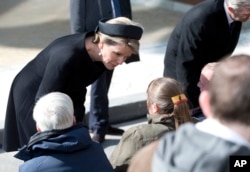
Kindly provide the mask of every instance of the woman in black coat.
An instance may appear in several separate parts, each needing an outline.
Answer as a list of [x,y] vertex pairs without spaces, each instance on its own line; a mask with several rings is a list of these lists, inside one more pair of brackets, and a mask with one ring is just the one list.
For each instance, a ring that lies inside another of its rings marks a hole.
[[11,87],[6,113],[4,137],[3,147],[5,151],[15,151],[19,148],[27,143],[29,139],[36,131],[35,123],[32,117],[33,108],[37,100],[42,96],[50,92],[58,91],[66,94],[70,96],[74,104],[75,115],[77,122],[82,122],[85,114],[85,110],[84,105],[86,93],[86,87],[95,81],[104,71],[113,69],[118,65],[122,64],[125,60],[133,54],[137,54],[139,49],[139,40],[143,32],[141,26],[127,18],[123,17],[119,17],[111,20],[100,20],[95,35],[94,31],[81,34],[75,34],[62,37],[55,40],[43,50],[31,61],[23,68],[15,78]]
[[[97,24],[100,19],[105,18],[112,18],[121,16],[126,17],[131,19],[132,17],[131,5],[130,0],[70,0],[70,24],[72,33],[83,33],[87,31],[91,31],[95,30]],[[98,78],[95,82],[91,84],[90,95],[90,106],[88,114],[88,125],[90,130],[93,135],[92,139],[97,141],[101,143],[105,140],[105,135],[108,134],[116,135],[120,135],[124,132],[121,129],[112,127],[109,121],[109,103],[108,94],[114,70],[107,70],[100,76]],[[125,62],[127,63],[135,61],[139,61],[139,55],[134,55]]]
[[[174,78],[182,84],[185,90],[186,94],[192,105],[191,107],[194,108],[198,106],[198,97],[200,93],[199,89],[197,86],[202,68],[206,63],[215,62],[232,53],[237,45],[241,29],[242,23],[248,20],[250,15],[250,1],[248,0],[237,1],[233,0],[211,0],[207,0],[196,5],[185,14],[180,22],[176,26],[172,33],[168,43],[164,61],[164,76]],[[234,26],[230,27],[231,23]]]

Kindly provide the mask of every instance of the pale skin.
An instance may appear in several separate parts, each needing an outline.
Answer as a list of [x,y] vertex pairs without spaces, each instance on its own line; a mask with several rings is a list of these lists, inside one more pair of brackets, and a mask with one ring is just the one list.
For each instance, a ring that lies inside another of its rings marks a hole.
[[96,44],[92,42],[93,38],[93,36],[89,37],[85,40],[85,45],[88,52],[88,53],[93,61],[102,61],[105,67],[110,70],[114,69],[117,66],[122,64],[127,58],[131,56],[133,52],[131,48],[128,45],[124,44],[110,45],[106,44],[102,41],[101,41],[97,44]]
[[[214,72],[214,68],[217,63],[215,62],[211,63],[209,63],[202,68],[204,69],[202,69],[199,81],[197,84],[197,85],[200,89],[200,93],[201,92],[208,89],[208,86]],[[191,111],[196,109],[200,107],[196,107],[196,108],[191,109]]]
[[214,63],[210,63],[208,64],[202,69],[199,81],[197,85],[200,89],[200,93],[201,92],[208,89],[209,82],[211,79],[214,72],[214,66],[216,65],[215,61]]
[[159,110],[159,108],[156,103],[152,102],[147,98],[147,106],[148,112],[150,115],[157,114],[157,113]]
[[201,92],[205,90],[207,90],[208,86],[208,84],[212,76],[212,72],[210,72],[205,74],[201,73],[199,82],[198,82],[197,86],[199,87]]
[[229,14],[233,20],[237,21],[244,22],[250,19],[250,7],[248,6],[243,7],[239,10],[238,11],[233,9],[230,5],[226,7],[228,8],[227,9]]

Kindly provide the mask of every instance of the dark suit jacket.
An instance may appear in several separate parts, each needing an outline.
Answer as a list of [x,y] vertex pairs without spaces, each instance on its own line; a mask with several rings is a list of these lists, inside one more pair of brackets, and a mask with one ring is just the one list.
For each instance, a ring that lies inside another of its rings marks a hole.
[[208,63],[217,61],[226,56],[230,55],[234,50],[238,41],[242,23],[237,21],[232,34],[230,33],[228,20],[224,8],[224,0],[207,0],[195,6],[185,14],[181,20],[176,26],[172,33],[167,46],[164,62],[164,75],[175,79],[181,83],[190,101],[194,107],[198,106],[198,98],[200,91],[197,85],[202,67]]

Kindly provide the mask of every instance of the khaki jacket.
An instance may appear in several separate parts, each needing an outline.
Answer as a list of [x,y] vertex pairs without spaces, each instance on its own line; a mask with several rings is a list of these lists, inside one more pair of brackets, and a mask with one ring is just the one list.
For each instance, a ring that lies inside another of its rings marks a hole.
[[115,171],[126,171],[129,163],[133,155],[140,149],[144,146],[154,141],[159,139],[162,135],[169,131],[173,131],[175,130],[174,121],[173,117],[169,117],[166,115],[147,115],[148,119],[148,124],[144,124],[133,127],[125,131],[119,143],[114,150],[111,155],[109,159]]

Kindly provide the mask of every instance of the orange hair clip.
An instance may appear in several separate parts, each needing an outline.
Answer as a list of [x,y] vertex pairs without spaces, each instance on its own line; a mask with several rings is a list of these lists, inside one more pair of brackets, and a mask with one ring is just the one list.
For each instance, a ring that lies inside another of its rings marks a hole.
[[177,104],[183,103],[188,101],[185,95],[183,94],[179,94],[179,95],[172,97],[171,98],[172,102],[173,100],[174,105],[179,105]]

